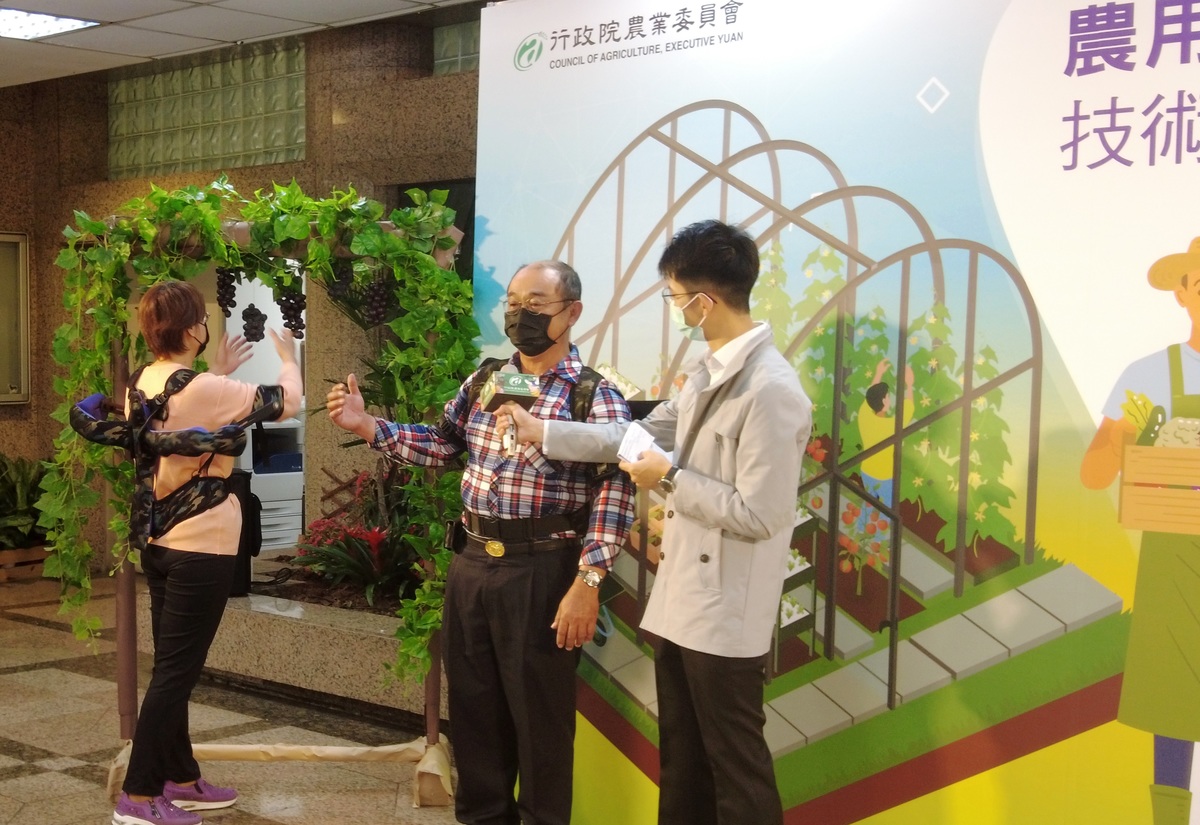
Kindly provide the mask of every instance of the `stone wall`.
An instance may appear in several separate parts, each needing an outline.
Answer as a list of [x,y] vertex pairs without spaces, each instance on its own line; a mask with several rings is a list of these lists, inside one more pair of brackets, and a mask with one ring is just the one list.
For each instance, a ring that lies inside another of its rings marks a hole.
[[[208,671],[262,683],[287,686],[404,712],[411,719],[423,719],[425,710],[425,693],[423,684],[397,681],[386,673],[385,665],[395,660],[397,644],[394,634],[400,620],[370,613],[300,603],[268,596],[252,595],[231,598],[205,664]],[[153,653],[148,593],[138,595],[138,649],[144,653]],[[444,672],[441,677],[440,718],[448,718]]]

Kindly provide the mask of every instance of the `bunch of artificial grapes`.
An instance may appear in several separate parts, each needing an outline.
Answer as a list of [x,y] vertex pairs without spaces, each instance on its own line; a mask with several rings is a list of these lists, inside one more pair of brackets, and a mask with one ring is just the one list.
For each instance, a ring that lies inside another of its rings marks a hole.
[[335,261],[332,266],[334,278],[328,287],[328,294],[335,299],[341,299],[346,297],[349,293],[353,282],[354,272],[352,263]]
[[286,291],[282,291],[277,301],[284,319],[284,327],[292,330],[295,339],[303,339],[304,335],[305,323],[302,316],[306,306],[306,299],[303,292],[294,289],[290,289]]
[[243,310],[242,315],[244,324],[243,332],[245,339],[254,343],[264,339],[265,323],[267,316],[252,303]]
[[383,322],[387,315],[391,297],[389,286],[384,280],[375,280],[368,285],[364,293],[364,302],[362,310],[362,317],[369,325],[375,325]]
[[236,307],[235,294],[235,285],[237,278],[236,270],[225,268],[217,268],[217,302],[226,318],[231,317],[231,308]]

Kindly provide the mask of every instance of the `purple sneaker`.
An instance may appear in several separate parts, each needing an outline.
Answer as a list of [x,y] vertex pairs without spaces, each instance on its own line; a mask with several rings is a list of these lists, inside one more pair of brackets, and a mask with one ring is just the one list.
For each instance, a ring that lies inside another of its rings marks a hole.
[[163,796],[176,807],[188,811],[220,809],[231,806],[236,803],[238,796],[236,789],[214,786],[201,777],[193,785],[179,785],[170,780],[166,781],[163,791]]
[[112,825],[202,825],[203,820],[199,815],[182,810],[171,803],[161,795],[141,803],[132,800],[122,791],[111,820]]

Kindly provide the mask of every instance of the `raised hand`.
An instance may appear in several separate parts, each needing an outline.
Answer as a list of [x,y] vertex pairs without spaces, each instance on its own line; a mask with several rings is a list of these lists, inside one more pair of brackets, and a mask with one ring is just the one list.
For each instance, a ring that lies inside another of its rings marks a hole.
[[342,429],[355,433],[370,443],[375,437],[375,418],[365,413],[365,403],[359,389],[356,376],[351,372],[346,382],[334,385],[328,393],[326,409],[331,420]]
[[213,354],[213,360],[209,367],[209,372],[215,375],[226,376],[232,373],[243,364],[250,359],[252,346],[242,335],[230,336],[226,333],[222,335]]
[[278,333],[273,329],[268,329],[267,331],[281,360],[285,363],[296,363],[296,358],[293,334],[291,330],[285,329],[282,333]]

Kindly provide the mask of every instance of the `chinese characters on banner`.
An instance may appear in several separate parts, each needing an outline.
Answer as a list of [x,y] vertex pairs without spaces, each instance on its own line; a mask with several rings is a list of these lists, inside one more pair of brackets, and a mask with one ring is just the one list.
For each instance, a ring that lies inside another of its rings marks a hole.
[[[1095,101],[1074,100],[1072,112],[1061,118],[1070,131],[1070,139],[1059,147],[1064,156],[1063,170],[1094,169],[1113,162],[1128,167],[1140,162],[1152,166],[1162,163],[1182,164],[1186,160],[1200,160],[1200,142],[1194,138],[1198,98],[1192,90],[1181,89],[1155,94],[1153,99],[1121,100],[1118,95]],[[1134,2],[1101,4],[1070,11],[1066,76],[1081,77],[1107,71],[1131,72],[1138,69]],[[1177,54],[1180,64],[1190,64],[1193,50],[1200,42],[1200,4],[1189,0],[1154,0],[1153,41],[1144,65],[1151,69]],[[1129,142],[1135,134],[1141,138],[1141,145]]]
[[736,24],[738,9],[744,4],[739,0],[725,0],[721,3],[713,2],[700,4],[697,10],[686,6],[672,12],[660,11],[645,15],[631,16],[626,23],[615,20],[600,23],[596,26],[586,25],[555,30],[549,36],[551,51],[635,41],[649,36],[678,35],[717,26],[719,21],[726,25]]

